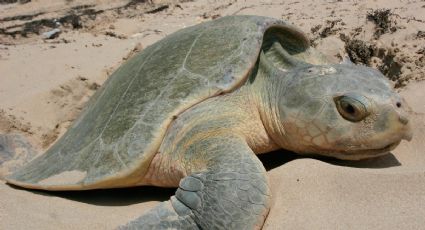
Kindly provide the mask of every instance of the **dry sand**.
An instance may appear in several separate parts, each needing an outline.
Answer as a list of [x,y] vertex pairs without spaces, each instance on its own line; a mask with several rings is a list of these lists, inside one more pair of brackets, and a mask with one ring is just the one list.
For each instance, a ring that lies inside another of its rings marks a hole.
[[[265,229],[423,229],[425,225],[425,83],[425,33],[425,1],[378,0],[372,1],[250,1],[157,1],[123,1],[33,0],[28,3],[0,4],[0,133],[19,133],[28,139],[34,148],[32,156],[41,153],[63,133],[79,113],[90,96],[107,78],[110,73],[135,52],[179,29],[218,17],[235,14],[251,14],[268,16],[288,20],[308,33],[314,46],[336,62],[347,53],[355,61],[377,67],[391,78],[412,108],[412,121],[415,125],[415,137],[410,143],[404,142],[392,153],[380,158],[356,162],[348,162],[325,159],[298,158],[291,153],[281,152],[262,156],[270,177],[274,199],[273,206],[265,224]],[[9,186],[0,180],[0,229],[112,229],[141,215],[159,201],[168,199],[174,190],[151,188],[140,188],[99,191],[49,193],[28,191]],[[0,156],[0,178],[29,160],[21,155],[11,159]],[[51,29],[53,17],[62,23],[61,32],[57,38],[44,40],[40,34]],[[373,14],[375,9],[391,9],[390,14]]]

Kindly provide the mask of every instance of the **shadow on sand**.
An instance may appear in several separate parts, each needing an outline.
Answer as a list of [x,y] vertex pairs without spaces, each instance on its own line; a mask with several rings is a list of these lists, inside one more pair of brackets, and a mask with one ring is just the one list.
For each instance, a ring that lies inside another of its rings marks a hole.
[[355,161],[343,160],[339,160],[334,158],[319,156],[301,156],[293,152],[285,150],[278,150],[276,151],[260,155],[259,154],[259,159],[261,160],[267,171],[269,171],[275,168],[283,165],[293,160],[306,158],[310,158],[318,160],[334,165],[350,167],[357,168],[370,168],[374,169],[387,168],[392,167],[401,166],[401,164],[394,155],[390,153],[380,157],[374,158]]
[[30,190],[19,187],[11,184],[6,184],[14,189],[23,190],[39,195],[48,196],[60,197],[62,198],[85,203],[93,205],[104,206],[126,206],[139,203],[151,201],[164,201],[169,199],[175,192],[176,188],[163,188],[147,186],[143,186],[127,188],[107,189],[101,189],[81,191],[52,191]]
[[[106,206],[124,206],[151,201],[164,201],[174,194],[176,188],[164,188],[145,186],[140,187],[111,189],[103,189],[83,191],[48,191],[26,190],[39,195],[60,197],[62,198],[93,205]],[[314,157],[312,158],[331,164],[341,166],[360,168],[373,168],[375,169],[393,167],[402,165],[391,153],[381,157],[371,159],[356,161],[349,161],[337,160],[332,158]],[[262,161],[267,171],[269,171],[293,160],[305,158],[291,152],[283,150],[273,152],[259,155],[260,160]],[[25,190],[25,189],[9,184],[13,189]]]

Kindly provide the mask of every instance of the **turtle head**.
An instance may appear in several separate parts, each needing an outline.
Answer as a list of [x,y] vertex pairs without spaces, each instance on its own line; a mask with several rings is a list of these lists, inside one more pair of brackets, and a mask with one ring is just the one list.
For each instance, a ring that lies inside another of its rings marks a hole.
[[305,66],[294,69],[274,78],[273,83],[274,92],[269,93],[277,96],[271,104],[274,108],[275,125],[280,127],[272,129],[274,140],[284,148],[300,153],[325,155],[342,159],[360,159],[379,156],[387,153],[398,145],[403,139],[408,140],[412,139],[412,134],[408,116],[408,107],[406,103],[393,89],[389,81],[378,71],[368,67],[362,66],[339,64],[339,65]]

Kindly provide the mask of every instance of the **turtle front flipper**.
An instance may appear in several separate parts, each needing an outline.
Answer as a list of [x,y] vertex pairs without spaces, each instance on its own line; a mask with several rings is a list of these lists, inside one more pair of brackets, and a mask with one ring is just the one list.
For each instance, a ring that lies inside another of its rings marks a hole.
[[269,210],[271,194],[267,183],[266,172],[262,164],[245,142],[238,138],[216,137],[201,140],[189,148],[184,156],[191,156],[193,162],[198,162],[202,159],[205,160],[206,169],[199,172],[194,172],[181,180],[175,195],[168,201],[164,202],[146,214],[121,227],[121,229],[165,229],[169,228],[186,229],[260,229]]

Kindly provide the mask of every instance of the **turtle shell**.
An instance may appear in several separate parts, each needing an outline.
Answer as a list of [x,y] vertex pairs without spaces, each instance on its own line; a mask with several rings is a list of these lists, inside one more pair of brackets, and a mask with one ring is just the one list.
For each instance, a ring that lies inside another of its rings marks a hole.
[[100,188],[125,187],[136,185],[146,172],[151,161],[159,148],[168,127],[175,117],[192,106],[208,98],[233,91],[244,83],[257,61],[266,31],[270,31],[271,37],[277,37],[283,48],[292,55],[311,62],[315,60],[309,47],[309,41],[301,31],[285,22],[270,18],[254,16],[229,16],[183,29],[172,34],[150,46],[129,60],[113,73],[105,83],[90,100],[82,113],[65,134],[45,153],[6,179],[10,183],[29,188],[53,190],[78,190]]

